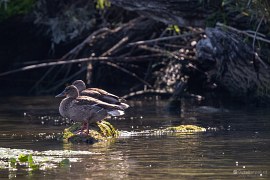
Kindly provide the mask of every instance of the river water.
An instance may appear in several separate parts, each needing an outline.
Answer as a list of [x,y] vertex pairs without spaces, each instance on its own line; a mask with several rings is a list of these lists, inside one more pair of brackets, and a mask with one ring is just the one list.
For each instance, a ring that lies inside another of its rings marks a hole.
[[[60,100],[52,97],[11,97],[0,99],[0,179],[111,179],[270,179],[270,109],[251,107],[236,107],[230,106],[225,109],[218,109],[193,102],[192,100],[184,99],[179,107],[172,111],[167,108],[167,102],[163,100],[150,99],[127,101],[131,106],[127,111],[125,116],[119,119],[110,119],[111,124],[122,132],[121,137],[92,145],[64,143],[58,139],[58,135],[62,133],[64,129],[70,125],[68,121],[60,117],[58,113],[58,105]],[[148,130],[159,129],[183,124],[190,124],[197,125],[207,128],[206,132],[197,133],[153,134]],[[34,162],[38,157],[44,159],[43,165],[47,163],[47,168],[29,169],[27,165],[19,164],[14,168],[8,162],[12,156],[18,159],[18,154],[33,154]],[[60,163],[64,160],[68,160],[67,164]]]

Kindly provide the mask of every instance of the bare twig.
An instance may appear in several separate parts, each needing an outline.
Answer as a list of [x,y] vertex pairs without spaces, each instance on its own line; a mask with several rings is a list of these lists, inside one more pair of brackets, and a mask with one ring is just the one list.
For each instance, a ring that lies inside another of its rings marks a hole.
[[137,79],[144,84],[150,87],[151,89],[152,87],[152,85],[151,85],[147,82],[135,74],[136,73],[131,72],[128,70],[114,63],[110,62],[100,62],[110,66],[114,67],[132,76]]
[[68,56],[73,55],[71,54],[76,54],[73,57],[77,55],[84,47],[87,44],[99,34],[102,33],[109,31],[109,29],[107,28],[104,28],[100,29],[94,32],[90,35],[81,43],[67,53],[63,56],[62,57],[60,60],[64,60],[68,58]]
[[139,41],[131,43],[129,43],[129,46],[140,45],[145,44],[149,44],[154,43],[160,41],[172,40],[173,39],[182,38],[190,36],[195,36],[193,35],[204,33],[202,32],[198,32],[196,33],[188,33],[180,35],[165,37],[158,38],[144,41]]
[[172,93],[165,90],[160,90],[150,89],[146,89],[144,90],[143,90],[132,92],[128,94],[121,97],[121,98],[125,99],[133,97],[138,95],[151,94],[156,94],[167,95],[171,95]]
[[237,29],[230,26],[228,26],[224,24],[218,22],[216,25],[220,27],[226,28],[230,30],[234,31],[238,33],[243,34],[249,37],[254,38],[261,41],[268,43],[270,43],[270,40],[260,37],[257,36],[256,38],[255,36],[250,34],[245,31],[242,31]]
[[128,37],[124,37],[124,38],[120,40],[120,41],[107,51],[101,55],[103,57],[109,55],[115,50],[123,44],[127,42],[129,39]]
[[43,90],[42,93],[46,93],[55,91],[56,90],[60,87],[64,85],[65,83],[70,81],[72,79],[77,76],[81,73],[86,70],[86,67],[84,67],[78,71],[70,76],[64,79],[60,79],[62,80],[56,83],[55,84],[55,85],[49,88],[46,88],[46,90]]
[[147,50],[153,52],[159,53],[163,53],[165,55],[172,57],[176,59],[177,59],[181,58],[179,57],[175,54],[172,52],[159,48],[155,47],[155,48],[144,45],[140,45],[139,48]]
[[259,56],[257,52],[255,52],[254,55],[255,55],[255,59],[259,61],[264,67],[264,68],[268,69],[268,65],[265,63],[264,62]]
[[257,33],[261,25],[262,21],[264,18],[264,16],[263,16],[260,21],[256,29],[253,40],[253,44],[252,48],[253,46],[253,51],[255,51],[255,43],[257,35]]

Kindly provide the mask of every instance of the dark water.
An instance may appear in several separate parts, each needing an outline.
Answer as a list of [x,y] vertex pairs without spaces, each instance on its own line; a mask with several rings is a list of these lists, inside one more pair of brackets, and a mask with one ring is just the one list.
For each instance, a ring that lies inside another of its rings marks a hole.
[[[15,97],[11,98],[1,98],[0,103],[0,153],[8,154],[13,151],[33,150],[31,153],[44,154],[51,152],[46,158],[70,159],[68,166],[62,166],[56,161],[50,162],[55,165],[48,169],[30,170],[22,166],[14,169],[3,166],[0,170],[0,178],[21,179],[270,179],[270,109],[237,107],[228,107],[229,111],[205,107],[199,107],[188,100],[184,100],[179,108],[174,111],[167,111],[166,106],[167,102],[150,100],[128,102],[131,106],[122,119],[111,119],[111,123],[120,130],[124,131],[123,135],[116,139],[92,145],[63,143],[55,137],[70,125],[58,115],[58,106],[59,100],[50,97],[28,98]],[[202,126],[210,129],[204,133],[171,134],[155,135],[142,132],[153,129],[162,128],[181,124],[190,124]],[[2,164],[8,161],[8,158],[1,157]]]

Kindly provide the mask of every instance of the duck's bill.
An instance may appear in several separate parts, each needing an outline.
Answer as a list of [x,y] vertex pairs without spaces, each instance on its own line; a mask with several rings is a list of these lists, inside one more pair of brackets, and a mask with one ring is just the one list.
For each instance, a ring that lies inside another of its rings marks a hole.
[[63,91],[63,92],[55,96],[56,97],[65,97],[66,95],[65,91]]

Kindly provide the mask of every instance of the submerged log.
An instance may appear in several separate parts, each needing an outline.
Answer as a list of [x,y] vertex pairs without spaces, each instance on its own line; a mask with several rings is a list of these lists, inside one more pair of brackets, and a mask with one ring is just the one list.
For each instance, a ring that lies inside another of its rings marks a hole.
[[220,28],[206,28],[206,34],[207,38],[199,41],[196,47],[197,53],[197,57],[201,64],[204,68],[208,69],[209,75],[211,80],[215,82],[222,88],[228,91],[232,96],[237,97],[242,101],[251,102],[269,102],[270,98],[270,76],[269,65],[263,62],[256,52],[254,51],[252,47],[245,43],[239,34],[234,33]]

